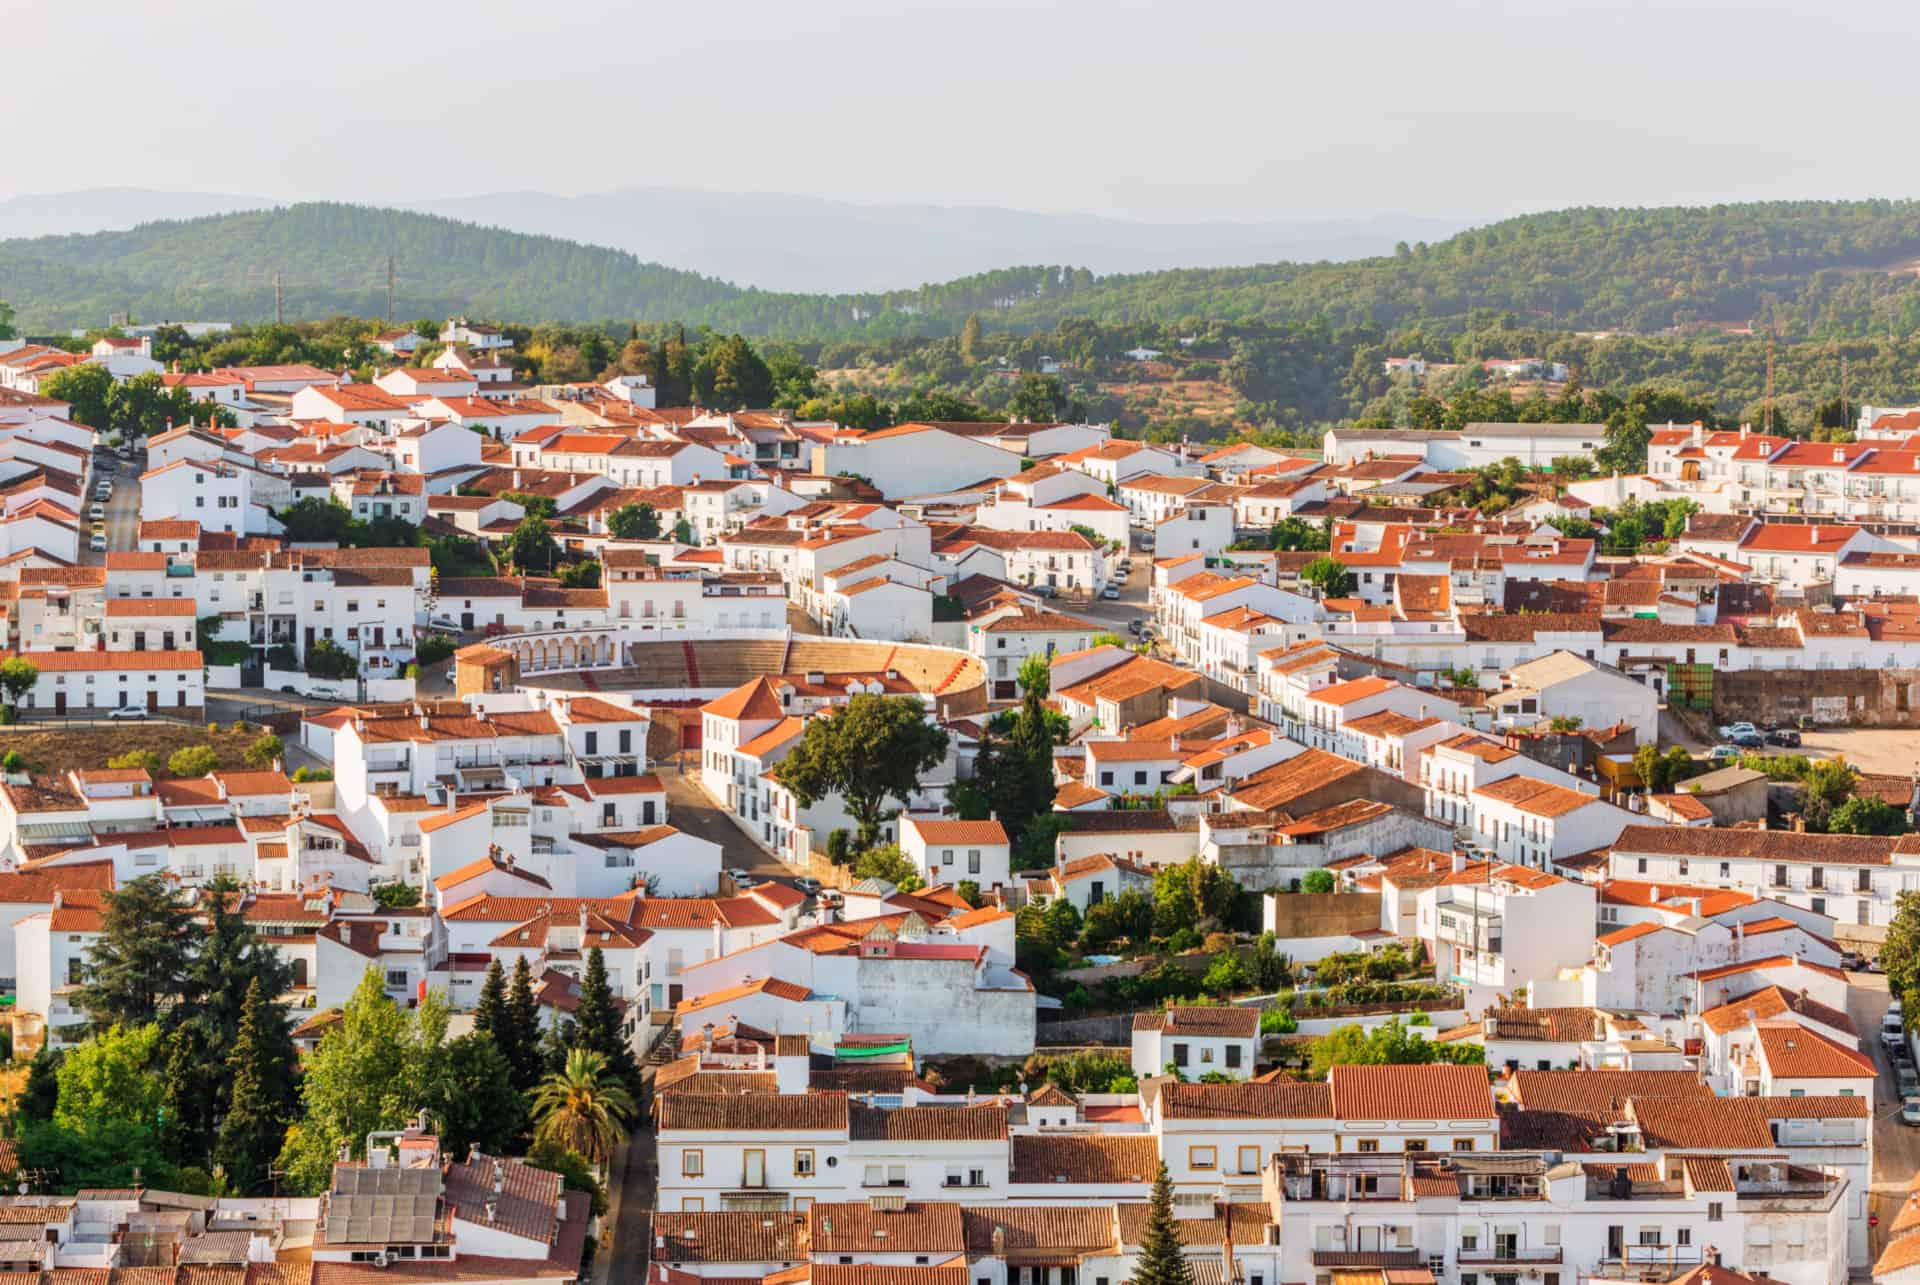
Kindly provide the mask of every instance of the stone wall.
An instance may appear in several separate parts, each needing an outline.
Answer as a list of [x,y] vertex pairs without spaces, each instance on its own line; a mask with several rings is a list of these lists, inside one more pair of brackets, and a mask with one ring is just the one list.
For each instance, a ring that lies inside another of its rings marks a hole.
[[1346,935],[1380,928],[1381,894],[1375,892],[1315,893],[1272,894],[1266,897],[1263,909],[1276,936],[1283,939]]
[[1719,724],[1735,721],[1792,725],[1800,716],[1809,716],[1818,726],[1889,727],[1920,727],[1920,669],[1852,669],[1723,670],[1715,675],[1713,693],[1714,721]]

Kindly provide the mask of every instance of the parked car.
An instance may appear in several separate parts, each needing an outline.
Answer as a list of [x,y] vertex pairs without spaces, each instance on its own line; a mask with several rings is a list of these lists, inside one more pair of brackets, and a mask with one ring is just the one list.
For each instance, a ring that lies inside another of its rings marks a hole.
[[795,888],[811,897],[817,897],[821,890],[822,886],[818,880],[810,877],[802,877],[792,881]]
[[1906,1097],[1903,1102],[1900,1113],[1900,1118],[1902,1123],[1909,1126],[1920,1125],[1920,1097]]
[[1903,1099],[1920,1094],[1920,1073],[1909,1063],[1898,1064],[1896,1071],[1896,1080],[1898,1088],[1898,1095]]
[[1758,735],[1759,731],[1753,723],[1744,721],[1718,727],[1718,734],[1722,739],[1730,741],[1739,735]]
[[1137,635],[1141,634],[1145,621],[1141,618],[1134,618],[1128,621],[1127,628],[1128,632]]
[[1841,960],[1841,966],[1844,971],[1863,971],[1865,962],[1858,952],[1849,950],[1842,953]]
[[1737,761],[1741,755],[1741,751],[1736,746],[1724,744],[1715,746],[1705,755],[1708,761],[1714,763]]
[[1802,743],[1800,732],[1792,729],[1777,728],[1768,730],[1764,735],[1765,742],[1770,745],[1786,748],[1799,748]]
[[1102,590],[1101,597],[1109,600],[1118,599],[1121,595],[1119,587],[1115,585],[1110,584]]
[[96,503],[90,507],[89,513],[90,517],[96,520],[103,520],[106,516],[106,510],[104,504]]
[[148,712],[144,707],[135,705],[125,705],[115,709],[108,714],[109,720],[140,720],[148,717]]
[[1757,749],[1764,748],[1765,742],[1763,737],[1757,732],[1738,732],[1727,738],[1735,746],[1745,749]]
[[107,548],[107,539],[104,533],[96,532],[91,537],[89,543],[89,550],[95,552],[105,552]]

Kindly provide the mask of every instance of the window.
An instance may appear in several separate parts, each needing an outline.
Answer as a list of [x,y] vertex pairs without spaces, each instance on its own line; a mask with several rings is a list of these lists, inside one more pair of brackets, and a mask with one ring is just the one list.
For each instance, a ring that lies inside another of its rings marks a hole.
[[690,1149],[682,1152],[682,1176],[689,1177],[698,1177],[703,1175],[703,1151],[696,1149]]
[[1557,1222],[1543,1225],[1542,1230],[1543,1244],[1550,1246],[1558,1246],[1561,1242],[1561,1227]]
[[977,875],[981,872],[981,866],[982,858],[980,849],[968,849],[968,873]]
[[1636,860],[1637,873],[1644,874],[1648,872],[1648,862],[1646,858],[1640,858]]
[[1259,1172],[1261,1148],[1257,1145],[1243,1145],[1238,1148],[1237,1163],[1238,1173],[1249,1174]]
[[815,1152],[811,1149],[795,1149],[793,1163],[793,1171],[796,1176],[812,1176],[815,1171],[814,1166]]
[[388,970],[386,974],[386,985],[390,988],[404,988],[408,981],[408,975],[405,970]]
[[1686,1226],[1676,1228],[1675,1237],[1675,1244],[1682,1246],[1691,1245],[1691,1228]]
[[1186,1043],[1176,1042],[1172,1047],[1173,1054],[1172,1059],[1175,1066],[1184,1067],[1188,1065],[1189,1047]]
[[1238,1044],[1229,1044],[1224,1051],[1225,1065],[1230,1068],[1237,1068],[1241,1067],[1242,1049]]
[[1189,1146],[1189,1167],[1197,1170],[1202,1169],[1211,1170],[1216,1168],[1216,1148],[1212,1146]]
[[1410,1153],[1425,1153],[1428,1149],[1427,1139],[1411,1138],[1405,1141],[1403,1150]]
[[1378,1138],[1362,1138],[1357,1141],[1356,1150],[1361,1153],[1376,1153],[1380,1150]]

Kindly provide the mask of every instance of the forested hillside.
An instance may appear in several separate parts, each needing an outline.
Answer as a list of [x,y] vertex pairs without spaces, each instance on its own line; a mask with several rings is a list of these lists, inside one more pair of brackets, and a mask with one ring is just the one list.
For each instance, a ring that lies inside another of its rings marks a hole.
[[1211,322],[1424,328],[1453,333],[1508,318],[1558,330],[1641,331],[1767,317],[1788,335],[1841,336],[1920,328],[1920,202],[1799,202],[1641,210],[1579,209],[1513,219],[1386,257],[1340,264],[1272,265],[1104,277],[1061,265],[1018,268],[880,294],[796,295],[747,290],[609,250],[398,211],[318,203],[146,226],[123,232],[0,242],[0,289],[29,329],[102,323],[108,312],[257,321],[273,316],[273,274],[281,273],[290,319],[384,312],[387,256],[398,264],[398,310],[403,316],[463,312],[522,320],[675,322],[791,339],[952,335],[976,312],[996,328],[1042,330],[1068,319],[1177,325]]

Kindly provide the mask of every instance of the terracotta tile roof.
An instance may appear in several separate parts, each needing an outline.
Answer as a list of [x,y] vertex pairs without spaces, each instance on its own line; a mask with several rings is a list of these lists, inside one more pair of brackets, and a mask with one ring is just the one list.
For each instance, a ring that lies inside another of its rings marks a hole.
[[964,1252],[965,1242],[960,1205],[950,1202],[908,1201],[898,1210],[877,1209],[867,1201],[815,1203],[809,1212],[809,1241],[813,1254],[938,1253],[958,1254]]
[[1285,1081],[1224,1084],[1182,1083],[1169,1081],[1159,1085],[1159,1108],[1164,1119],[1277,1119],[1328,1120],[1334,1118],[1333,1095],[1326,1083]]
[[563,1185],[561,1175],[510,1159],[482,1155],[447,1164],[444,1173],[444,1194],[455,1217],[493,1227],[509,1234],[546,1243],[555,1235],[556,1211]]
[[[1510,1007],[1491,1011],[1480,1019],[1442,1033],[1434,1038],[1442,1042],[1471,1035],[1484,1035],[1489,1040],[1570,1043],[1598,1038],[1602,1030],[1601,1013],[1589,1007],[1521,1008]],[[1485,1035],[1486,1018],[1494,1019],[1494,1034]]]
[[[1218,1204],[1210,1217],[1176,1217],[1176,1226],[1181,1244],[1188,1247],[1217,1247],[1222,1245],[1230,1225],[1234,1244],[1241,1247],[1264,1245],[1269,1242],[1272,1216],[1267,1206],[1250,1202],[1236,1202],[1227,1204],[1225,1216],[1220,1216]],[[1151,1206],[1144,1202],[1123,1202],[1115,1205],[1120,1243],[1124,1246],[1138,1247],[1147,1224]]]
[[1152,1182],[1159,1160],[1155,1138],[1147,1135],[1067,1134],[1015,1134],[1012,1138],[1010,1182],[1026,1184],[1078,1183],[1083,1184],[1143,1184]]
[[1739,1148],[1770,1149],[1776,1145],[1767,1114],[1757,1098],[1717,1098],[1709,1096],[1703,1099],[1677,1098],[1633,1098],[1628,1107],[1631,1116],[1639,1123],[1647,1148]]
[[1834,1029],[1851,1034],[1856,1029],[1848,1014],[1814,1000],[1804,994],[1790,991],[1778,985],[1770,985],[1728,1000],[1701,1013],[1701,1020],[1714,1032],[1724,1034],[1741,1028],[1752,1022],[1776,1018],[1788,1012],[1794,1012]]
[[903,819],[913,827],[927,844],[979,845],[986,846],[1009,844],[1009,838],[998,820],[972,821],[922,818],[909,815]]
[[1436,1064],[1420,1066],[1335,1066],[1328,1075],[1336,1119],[1495,1119],[1492,1094],[1484,1067]]
[[1636,825],[1624,828],[1612,846],[1616,853],[1712,858],[1743,858],[1774,862],[1811,862],[1825,865],[1842,864],[1889,865],[1897,840],[1879,837],[1720,828]]
[[764,675],[701,707],[703,714],[740,721],[777,720],[785,716],[785,711],[771,682]]
[[998,1141],[1008,1137],[1007,1109],[997,1105],[965,1107],[929,1106],[882,1110],[854,1103],[849,1109],[850,1135],[853,1139],[922,1142],[963,1141]]
[[653,1248],[654,1260],[677,1262],[728,1263],[802,1262],[805,1258],[804,1239],[807,1217],[804,1213],[741,1211],[689,1213],[661,1211],[652,1214],[653,1232],[666,1243]]
[[1023,1251],[1073,1255],[1116,1251],[1112,1212],[1106,1206],[962,1206],[963,1233],[969,1255],[1009,1255],[1018,1260]]
[[740,1132],[787,1131],[847,1132],[849,1125],[848,1097],[844,1092],[748,1096],[673,1094],[662,1099],[658,1111],[658,1131]]
[[1260,1014],[1257,1008],[1230,1006],[1181,1006],[1175,1005],[1157,1013],[1139,1013],[1134,1016],[1132,1030],[1158,1030],[1170,1035],[1250,1038],[1258,1034]]
[[1872,1057],[1856,1049],[1850,1049],[1795,1022],[1762,1020],[1757,1029],[1759,1053],[1774,1078],[1850,1079],[1875,1077],[1877,1073]]
[[1474,795],[1511,806],[1524,813],[1547,818],[1557,818],[1599,801],[1598,797],[1549,782],[1517,775],[1474,789]]

